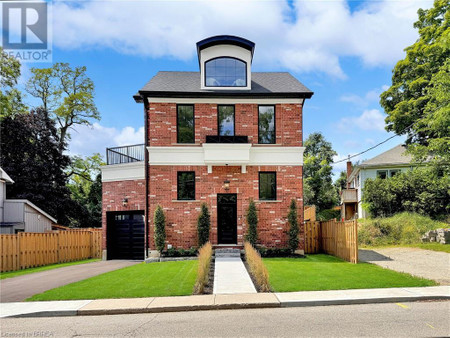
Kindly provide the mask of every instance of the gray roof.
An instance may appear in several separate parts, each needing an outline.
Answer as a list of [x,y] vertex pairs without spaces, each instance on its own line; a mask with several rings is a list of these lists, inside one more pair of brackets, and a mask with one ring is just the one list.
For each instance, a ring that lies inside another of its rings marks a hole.
[[140,94],[174,96],[186,94],[201,96],[227,96],[231,95],[238,96],[270,96],[303,97],[310,98],[314,93],[300,82],[288,72],[252,72],[251,90],[205,90],[200,88],[200,72],[182,72],[176,71],[172,72],[164,71],[159,71],[139,92]]
[[406,154],[406,147],[400,144],[393,148],[371,159],[367,160],[360,164],[360,167],[370,166],[389,165],[406,165],[410,164],[412,159],[411,155]]

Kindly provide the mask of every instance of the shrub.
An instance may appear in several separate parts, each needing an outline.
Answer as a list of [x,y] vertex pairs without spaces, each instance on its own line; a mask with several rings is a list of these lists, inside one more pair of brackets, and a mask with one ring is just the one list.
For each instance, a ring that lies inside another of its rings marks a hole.
[[450,210],[450,204],[447,202],[450,200],[449,185],[449,176],[442,173],[437,172],[431,168],[417,168],[410,171],[400,173],[391,178],[385,179],[369,179],[365,181],[363,192],[363,201],[372,217],[387,217],[404,211],[417,213],[437,219],[448,217]]
[[432,218],[421,215],[407,212],[403,212],[387,218],[363,219],[359,220],[358,240],[361,245],[375,245],[412,244],[421,242],[421,238],[427,231],[442,228],[448,227],[448,224],[430,219]]
[[201,209],[197,224],[198,238],[198,246],[201,247],[209,241],[210,229],[210,215],[207,204],[204,202],[201,206]]
[[292,253],[290,248],[262,248],[262,247],[257,249],[261,257],[287,257],[291,256]]
[[161,254],[164,249],[165,245],[166,234],[165,231],[165,217],[164,212],[161,206],[159,205],[158,205],[154,213],[154,220],[155,228],[154,237],[156,249],[157,249]]
[[255,246],[257,242],[258,239],[257,228],[258,221],[257,212],[256,206],[253,200],[250,200],[248,210],[246,215],[246,219],[248,228],[247,232],[246,239],[251,245]]
[[191,249],[186,250],[182,248],[181,249],[171,248],[166,251],[165,251],[162,253],[164,257],[189,257],[196,256],[197,254],[197,250],[195,247],[189,248]]
[[317,220],[320,221],[328,221],[334,219],[340,220],[340,210],[330,209],[324,209],[326,210],[321,210],[321,211],[317,213]]
[[194,292],[197,294],[203,293],[205,286],[208,284],[210,267],[212,258],[212,252],[213,252],[211,243],[208,242],[200,248],[198,252],[198,270],[197,277],[194,288]]
[[297,250],[299,242],[298,236],[299,232],[299,229],[297,215],[297,208],[295,199],[292,199],[291,202],[290,206],[290,210],[288,214],[288,221],[290,226],[289,233],[289,239],[288,243],[290,251],[293,253]]
[[245,242],[244,246],[246,259],[250,270],[250,274],[251,274],[258,287],[260,292],[270,292],[269,276],[268,271],[263,262],[260,255],[257,251],[249,242]]

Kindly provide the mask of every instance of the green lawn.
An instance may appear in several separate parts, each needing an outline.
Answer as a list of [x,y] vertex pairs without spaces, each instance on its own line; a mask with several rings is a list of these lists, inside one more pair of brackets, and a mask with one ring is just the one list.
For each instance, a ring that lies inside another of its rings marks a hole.
[[120,298],[151,297],[156,296],[173,296],[190,295],[192,294],[197,272],[198,261],[175,261],[177,262],[143,263],[106,273],[81,281],[50,290],[30,297],[27,301],[64,300],[89,299]]
[[418,248],[426,250],[439,251],[443,252],[450,253],[450,244],[443,244],[437,243],[433,242],[435,243],[427,243],[405,244],[394,245],[376,246],[368,246],[360,247],[360,249],[369,249],[397,247],[407,247]]
[[34,268],[30,268],[16,271],[4,272],[0,273],[0,279],[10,278],[27,274],[32,273],[45,271],[63,267],[88,263],[99,261],[101,259],[88,259],[86,260],[76,261],[72,262],[56,264],[48,265]]
[[287,258],[265,258],[263,261],[269,272],[269,280],[273,291],[278,292],[328,290],[350,289],[373,288],[406,287],[427,286],[437,285],[437,283],[430,280],[414,277],[408,274],[400,273],[367,263],[352,264],[335,257],[323,254],[309,255],[305,259]]

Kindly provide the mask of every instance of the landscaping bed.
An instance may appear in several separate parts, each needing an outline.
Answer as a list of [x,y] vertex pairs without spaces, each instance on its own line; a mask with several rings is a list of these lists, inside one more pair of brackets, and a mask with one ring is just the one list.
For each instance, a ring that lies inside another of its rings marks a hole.
[[165,262],[148,264],[142,263],[125,268],[110,272],[94,277],[47,291],[43,293],[35,295],[26,300],[30,301],[61,300],[94,299],[123,298],[175,296],[191,295],[192,293],[197,274],[198,261],[192,260],[187,261]]
[[285,258],[264,258],[263,261],[269,272],[269,281],[272,291],[277,292],[306,291],[350,289],[379,288],[433,286],[438,284],[431,280],[415,277],[405,273],[401,273],[386,269],[367,263],[351,264],[333,256],[322,254],[316,255],[307,255],[305,259]]

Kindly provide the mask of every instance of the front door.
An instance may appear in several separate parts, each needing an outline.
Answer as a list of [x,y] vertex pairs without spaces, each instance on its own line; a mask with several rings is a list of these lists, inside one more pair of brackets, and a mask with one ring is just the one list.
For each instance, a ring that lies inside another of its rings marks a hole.
[[237,194],[217,194],[217,206],[218,228],[218,244],[237,244]]

